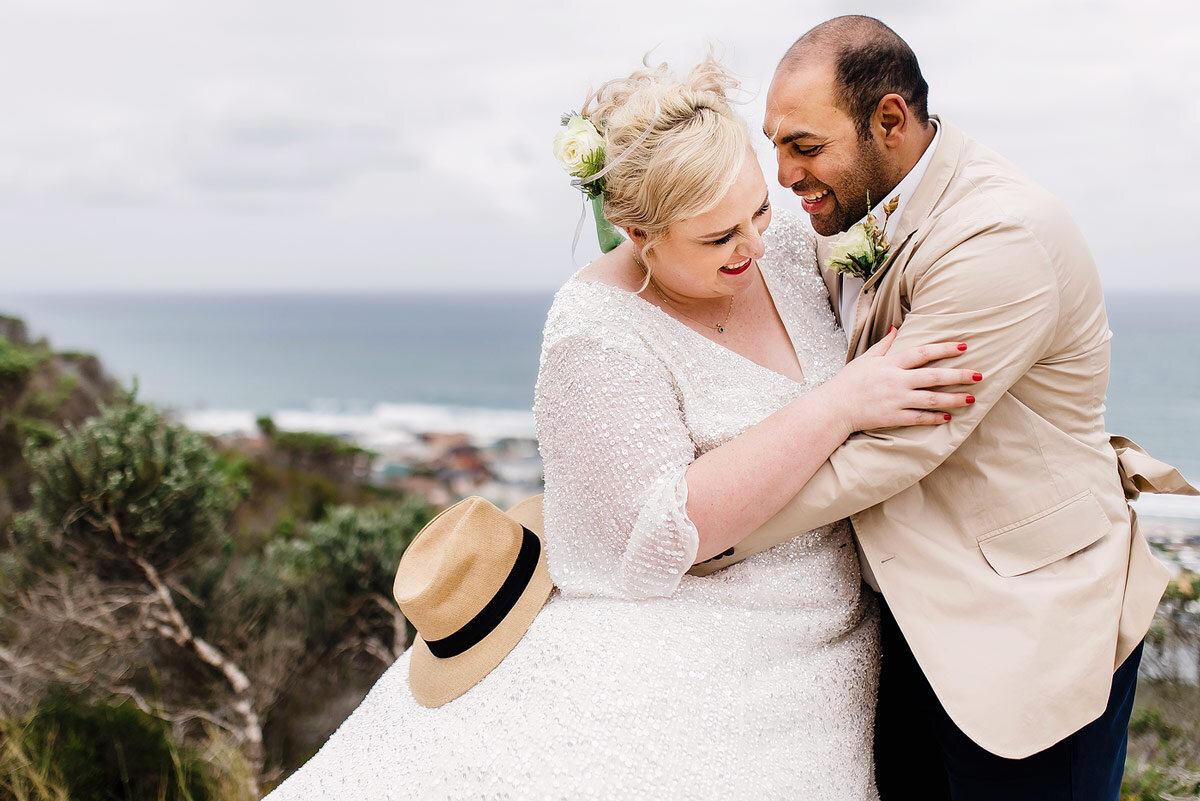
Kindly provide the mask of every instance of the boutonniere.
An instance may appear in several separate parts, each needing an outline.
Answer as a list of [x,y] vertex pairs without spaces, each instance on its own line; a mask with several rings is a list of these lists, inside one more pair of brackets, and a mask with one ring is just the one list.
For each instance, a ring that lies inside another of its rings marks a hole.
[[881,227],[874,215],[869,210],[866,220],[856,224],[840,235],[833,243],[830,260],[830,266],[839,273],[855,277],[867,282],[886,260],[890,245],[884,233],[887,221],[898,206],[898,194],[883,206],[885,217],[884,223]]

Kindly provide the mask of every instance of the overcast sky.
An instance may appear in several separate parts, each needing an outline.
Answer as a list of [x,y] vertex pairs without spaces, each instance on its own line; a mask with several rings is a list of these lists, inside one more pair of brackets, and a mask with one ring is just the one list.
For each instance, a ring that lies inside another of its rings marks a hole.
[[[1109,288],[1200,288],[1194,235],[1200,216],[1195,187],[1200,179],[1200,9],[1184,0],[951,2],[625,2],[412,3],[407,0],[0,0],[0,274],[10,291],[71,288],[146,289],[403,290],[453,287],[551,289],[573,272],[569,247],[581,201],[549,154],[560,112],[578,106],[588,86],[630,72],[647,50],[683,70],[699,59],[708,40],[746,83],[751,130],[761,127],[763,96],[778,56],[806,28],[840,13],[869,13],[886,21],[915,48],[931,88],[930,108],[1011,159],[1061,198],[1082,224]],[[762,138],[758,153],[774,187],[773,155]],[[799,210],[796,199],[776,187],[776,205]],[[589,229],[580,264],[597,252]]]

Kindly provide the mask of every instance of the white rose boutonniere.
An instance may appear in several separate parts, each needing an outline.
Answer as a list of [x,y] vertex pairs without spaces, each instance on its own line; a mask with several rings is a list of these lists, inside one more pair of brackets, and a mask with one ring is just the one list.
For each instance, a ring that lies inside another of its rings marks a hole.
[[883,206],[885,217],[884,226],[880,226],[874,215],[869,212],[866,220],[853,226],[839,236],[833,244],[829,265],[838,272],[867,281],[885,262],[890,245],[883,231],[887,220],[898,206],[899,196],[896,196]]
[[[576,178],[585,179],[601,170],[604,160],[604,139],[593,123],[586,118],[576,114],[565,114],[562,120],[564,130],[557,132],[553,140],[553,153],[566,173]],[[584,192],[593,198],[602,194],[602,181],[585,182],[580,185]]]

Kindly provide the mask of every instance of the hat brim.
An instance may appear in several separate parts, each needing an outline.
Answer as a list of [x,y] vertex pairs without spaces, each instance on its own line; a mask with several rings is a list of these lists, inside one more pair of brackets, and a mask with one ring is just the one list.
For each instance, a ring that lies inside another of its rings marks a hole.
[[553,587],[546,560],[545,547],[539,532],[535,532],[541,544],[538,562],[530,581],[511,610],[497,626],[479,642],[459,655],[442,659],[433,655],[418,633],[411,648],[410,663],[410,686],[414,699],[424,707],[438,707],[461,696],[494,670],[522,638],[546,601]]
[[543,538],[544,530],[543,503],[543,495],[539,494],[524,499],[506,511],[508,516],[536,534],[539,538]]

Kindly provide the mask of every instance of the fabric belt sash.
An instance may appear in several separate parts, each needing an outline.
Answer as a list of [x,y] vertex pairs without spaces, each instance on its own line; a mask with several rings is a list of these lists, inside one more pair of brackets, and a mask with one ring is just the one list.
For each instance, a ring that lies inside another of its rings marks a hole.
[[498,626],[518,602],[533,576],[539,560],[541,545],[539,538],[522,525],[523,538],[519,553],[507,578],[493,597],[477,615],[456,632],[439,640],[425,642],[433,656],[441,658],[450,658],[461,654],[480,642]]

